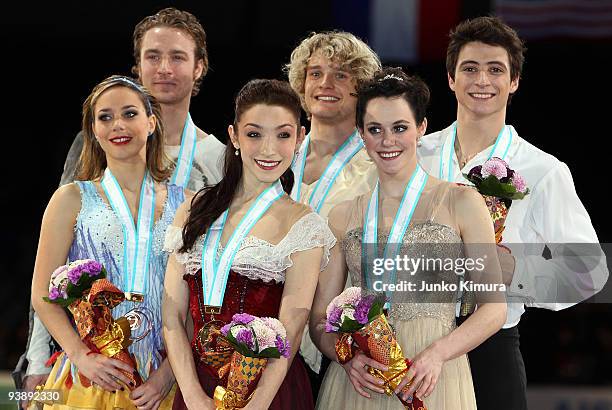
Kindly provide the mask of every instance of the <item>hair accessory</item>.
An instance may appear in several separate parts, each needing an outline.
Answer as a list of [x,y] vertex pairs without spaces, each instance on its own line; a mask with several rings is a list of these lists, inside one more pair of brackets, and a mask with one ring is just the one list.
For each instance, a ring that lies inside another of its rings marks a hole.
[[153,113],[151,103],[147,93],[142,85],[139,84],[132,79],[128,77],[124,76],[113,76],[111,82],[120,82],[126,84],[129,88],[133,89],[143,95],[145,100],[146,110],[147,115],[152,115]]
[[235,151],[235,156],[239,156],[240,152],[239,153],[239,149],[238,147]]
[[378,81],[381,82],[388,79],[394,79],[398,81],[404,81],[404,79],[394,74],[388,74],[386,75]]

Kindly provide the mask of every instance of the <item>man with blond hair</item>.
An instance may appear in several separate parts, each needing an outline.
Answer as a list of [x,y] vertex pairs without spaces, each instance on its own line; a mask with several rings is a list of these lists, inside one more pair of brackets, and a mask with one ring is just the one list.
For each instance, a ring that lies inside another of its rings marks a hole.
[[[292,167],[296,178],[291,198],[309,205],[325,218],[334,205],[365,193],[374,187],[376,180],[375,168],[365,149],[355,124],[356,106],[356,87],[361,81],[371,78],[381,67],[379,59],[370,47],[351,33],[334,31],[311,34],[294,49],[286,69],[291,86],[299,95],[304,109],[311,122],[309,132],[298,151]],[[307,326],[304,334],[300,351],[310,370],[311,381],[315,398],[325,369],[322,365],[322,356],[311,340]]]

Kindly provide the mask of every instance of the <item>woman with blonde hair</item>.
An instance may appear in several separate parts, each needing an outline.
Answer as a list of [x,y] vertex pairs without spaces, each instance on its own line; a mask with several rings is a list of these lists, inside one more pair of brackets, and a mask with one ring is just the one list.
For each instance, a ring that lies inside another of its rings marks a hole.
[[[159,105],[146,89],[129,77],[111,76],[96,86],[83,105],[83,127],[85,139],[77,181],[60,187],[51,198],[43,217],[32,285],[33,306],[44,324],[63,349],[63,353],[58,357],[43,389],[61,390],[60,401],[44,406],[54,408],[102,409],[168,408],[172,402],[174,377],[167,361],[161,333],[161,296],[168,254],[162,250],[164,235],[185,195],[183,189],[165,182],[169,176],[163,152],[163,130]],[[147,311],[152,329],[144,338],[128,347],[137,369],[123,362],[93,351],[81,339],[71,323],[71,319],[60,306],[43,301],[43,297],[48,296],[51,273],[60,265],[80,259],[93,259],[103,264],[107,272],[107,279],[124,292],[142,295],[142,301],[126,300],[113,309],[112,316],[116,319],[136,307]],[[138,373],[144,384],[135,386],[124,372]],[[92,382],[82,384],[81,375]],[[137,248],[143,252],[131,252]]]

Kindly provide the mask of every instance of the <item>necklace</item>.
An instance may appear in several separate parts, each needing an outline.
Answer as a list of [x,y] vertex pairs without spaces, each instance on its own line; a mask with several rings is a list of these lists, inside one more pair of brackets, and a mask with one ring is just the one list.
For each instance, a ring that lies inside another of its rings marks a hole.
[[474,157],[478,154],[478,152],[468,155],[464,155],[459,139],[460,138],[456,138],[455,141],[455,150],[457,154],[460,169],[461,169]]

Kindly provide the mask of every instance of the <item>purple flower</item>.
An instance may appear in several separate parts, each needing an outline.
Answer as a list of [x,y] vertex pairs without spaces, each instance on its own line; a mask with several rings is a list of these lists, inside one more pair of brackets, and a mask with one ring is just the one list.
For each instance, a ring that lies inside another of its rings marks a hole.
[[499,179],[507,177],[507,164],[502,160],[498,158],[492,158],[484,163],[482,166],[481,174],[483,178],[487,178],[490,175],[492,175]]
[[527,185],[526,182],[523,177],[519,174],[515,172],[513,176],[511,181],[513,186],[515,187],[518,192],[525,193],[527,189]]
[[67,272],[67,276],[71,283],[75,284],[75,286],[78,282],[82,274],[81,270],[79,266],[75,267],[76,268],[71,269]]
[[275,344],[276,344],[276,347],[281,355],[286,358],[288,358],[290,354],[290,350],[289,341],[285,341],[279,336],[277,336]]
[[249,314],[243,313],[233,314],[232,320],[233,322],[243,324],[245,325],[248,324],[255,319],[255,316]]
[[220,331],[223,335],[223,336],[227,336],[228,332],[229,333],[231,326],[230,322],[222,327]]
[[368,316],[369,312],[374,300],[374,296],[370,295],[361,299],[358,303],[355,309],[355,318],[359,324],[368,324]]
[[94,260],[89,260],[81,267],[82,271],[83,271],[87,272],[90,277],[96,276],[100,273],[102,269],[102,265],[98,262]]
[[330,313],[329,317],[328,318],[328,322],[336,324],[340,322],[341,312],[342,314],[342,309],[339,307],[334,307]]
[[49,299],[52,300],[58,299],[60,295],[59,289],[55,287],[51,287],[49,291]]
[[482,168],[482,165],[479,165],[474,167],[469,171],[468,176],[471,177],[475,177],[482,178],[481,172]]
[[246,345],[249,349],[253,349],[254,348],[253,337],[252,331],[248,329],[241,329],[238,333],[236,337],[236,340],[240,343],[242,343]]
[[325,327],[325,331],[328,333],[333,333],[337,332],[339,328],[335,326],[334,326],[328,322],[326,322]]

